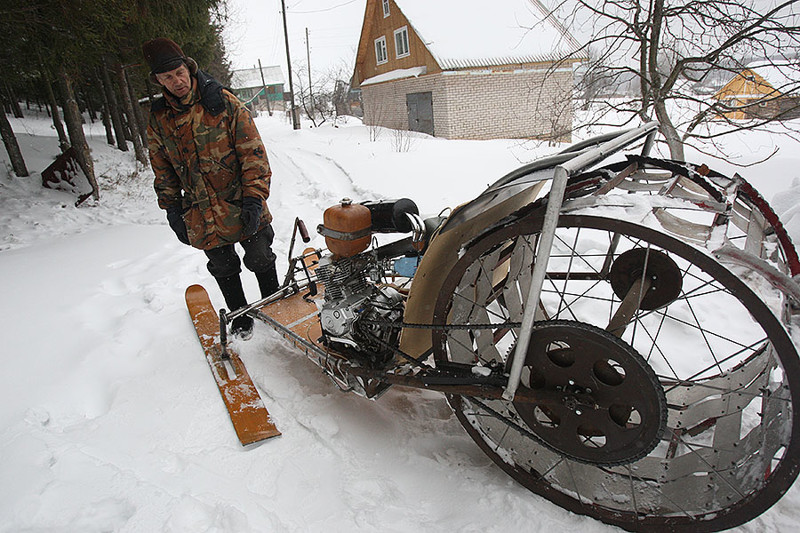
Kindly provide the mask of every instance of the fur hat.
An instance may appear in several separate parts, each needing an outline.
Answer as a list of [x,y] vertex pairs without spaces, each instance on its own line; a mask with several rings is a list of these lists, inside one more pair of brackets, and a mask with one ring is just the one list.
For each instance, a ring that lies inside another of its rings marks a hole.
[[[196,63],[190,58],[186,57],[179,45],[167,38],[157,38],[142,44],[142,50],[143,54],[151,70],[150,74],[156,74],[170,71],[176,69],[182,64],[186,64],[190,71],[196,71]],[[194,65],[194,69],[190,68]]]

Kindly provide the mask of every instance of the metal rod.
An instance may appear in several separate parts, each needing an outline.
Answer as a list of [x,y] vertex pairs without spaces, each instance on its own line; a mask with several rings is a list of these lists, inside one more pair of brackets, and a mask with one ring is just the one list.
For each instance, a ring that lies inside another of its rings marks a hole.
[[658,123],[653,121],[610,140],[555,167],[553,177],[553,181],[548,197],[538,251],[535,260],[531,283],[524,310],[519,338],[512,356],[512,362],[508,383],[502,397],[509,401],[513,400],[519,385],[537,309],[558,222],[559,214],[563,202],[568,178],[571,174],[584,169],[646,135],[657,130]]
[[657,130],[654,130],[646,137],[644,145],[642,149],[642,156],[649,156],[653,146]]
[[298,258],[292,259],[292,255],[298,230],[298,223],[300,219],[296,216],[293,228],[292,237],[291,237],[288,255],[289,259],[289,266],[284,282],[286,286],[293,277],[294,268]]
[[557,166],[555,170],[551,189],[549,193],[547,206],[537,254],[535,260],[531,283],[527,297],[518,341],[512,357],[512,365],[507,386],[502,396],[507,400],[513,400],[520,381],[534,322],[534,317],[544,280],[557,225],[559,213],[564,197],[569,174],[563,166]]
[[260,308],[268,304],[300,291],[310,284],[307,282],[302,282],[296,284],[288,285],[279,289],[279,290],[272,294],[259,300],[226,314],[226,321],[230,322],[238,317]]
[[640,308],[644,296],[652,285],[651,279],[643,275],[642,277],[635,279],[626,296],[621,302],[619,307],[606,328],[606,331],[617,337],[621,338],[632,318]]
[[228,341],[227,336],[227,314],[224,308],[219,311],[220,337],[220,347],[221,351],[220,356],[222,360],[229,359],[229,354],[227,350],[227,345]]

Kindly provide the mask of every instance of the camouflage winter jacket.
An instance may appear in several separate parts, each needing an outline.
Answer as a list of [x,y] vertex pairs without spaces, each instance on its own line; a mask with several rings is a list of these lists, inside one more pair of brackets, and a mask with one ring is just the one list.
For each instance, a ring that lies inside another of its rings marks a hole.
[[271,172],[263,144],[249,112],[238,99],[207,74],[198,70],[194,87],[187,104],[183,104],[165,90],[163,97],[153,102],[148,128],[148,144],[150,159],[155,176],[154,185],[161,209],[181,208],[191,246],[205,250],[240,241],[244,238],[240,217],[243,196],[260,198],[264,206],[261,224],[269,223],[272,219],[265,202],[269,194]]

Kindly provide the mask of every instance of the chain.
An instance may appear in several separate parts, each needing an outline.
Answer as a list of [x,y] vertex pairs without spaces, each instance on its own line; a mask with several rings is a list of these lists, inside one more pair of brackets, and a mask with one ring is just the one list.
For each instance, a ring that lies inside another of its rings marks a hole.
[[[429,356],[425,354],[418,359],[404,352],[397,347],[386,342],[369,331],[363,331],[362,333],[367,335],[374,341],[380,344],[385,348],[390,350],[395,354],[412,363],[417,367],[426,368],[432,368],[423,361]],[[387,322],[389,321],[365,321],[366,322],[374,323]]]
[[477,330],[486,329],[521,328],[521,322],[507,322],[491,324],[446,324],[442,325],[430,324],[424,324],[400,322],[395,322],[387,320],[361,319],[361,323],[372,324],[384,326],[388,326],[393,328],[402,329],[406,328],[413,329],[452,330]]

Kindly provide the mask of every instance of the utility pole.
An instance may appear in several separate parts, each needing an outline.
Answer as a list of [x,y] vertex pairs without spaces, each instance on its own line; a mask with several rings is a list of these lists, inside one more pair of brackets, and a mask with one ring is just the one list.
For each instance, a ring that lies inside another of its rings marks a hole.
[[259,69],[261,77],[263,89],[267,105],[268,112],[269,116],[272,116],[272,112],[271,105],[269,100],[269,96],[265,82],[263,71],[260,58],[258,60]]
[[312,86],[311,72],[310,61],[310,47],[308,29],[306,26],[305,30],[307,49],[307,56],[308,74],[309,86],[310,108],[313,117],[314,113],[314,104]]
[[287,64],[289,80],[289,85],[291,98],[290,102],[293,127],[296,130],[300,129],[299,117],[295,106],[294,93],[292,79],[292,66],[290,56],[288,33],[287,24],[285,4],[285,0],[281,0],[285,41],[287,60]]

